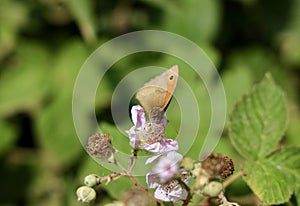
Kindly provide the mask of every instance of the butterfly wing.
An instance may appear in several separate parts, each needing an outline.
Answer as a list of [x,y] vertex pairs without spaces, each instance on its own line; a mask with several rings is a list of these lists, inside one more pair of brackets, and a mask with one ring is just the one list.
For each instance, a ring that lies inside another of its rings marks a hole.
[[152,109],[153,108],[160,108],[162,111],[166,107],[171,99],[177,83],[178,75],[178,67],[179,66],[175,65],[162,74],[156,77],[148,82],[137,92],[136,97],[140,102],[148,114]]

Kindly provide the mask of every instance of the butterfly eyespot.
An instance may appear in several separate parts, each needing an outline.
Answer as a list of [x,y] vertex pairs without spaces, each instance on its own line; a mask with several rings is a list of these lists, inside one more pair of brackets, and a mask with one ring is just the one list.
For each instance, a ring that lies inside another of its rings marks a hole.
[[172,74],[169,78],[169,80],[173,80],[174,78],[174,76]]

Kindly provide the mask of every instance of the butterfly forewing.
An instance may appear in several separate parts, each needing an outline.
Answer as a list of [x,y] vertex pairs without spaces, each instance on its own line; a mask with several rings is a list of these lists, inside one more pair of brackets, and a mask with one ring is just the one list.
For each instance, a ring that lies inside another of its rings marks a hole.
[[162,74],[156,77],[148,82],[137,92],[136,97],[140,102],[148,114],[151,110],[153,108],[159,108],[163,111],[168,104],[171,99],[177,83],[178,75],[178,67],[179,66],[175,65]]

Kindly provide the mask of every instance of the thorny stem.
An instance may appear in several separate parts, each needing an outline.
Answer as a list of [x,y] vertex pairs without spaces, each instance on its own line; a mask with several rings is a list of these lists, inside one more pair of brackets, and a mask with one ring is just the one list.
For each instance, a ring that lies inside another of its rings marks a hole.
[[138,149],[137,151],[137,149],[133,149],[132,152],[132,154],[130,158],[130,162],[128,166],[128,172],[131,173],[133,168],[134,167],[137,156]]
[[246,174],[242,171],[240,171],[236,173],[227,179],[223,184],[223,188],[226,188],[228,186],[237,179],[242,176]]
[[105,181],[107,182],[107,185],[110,181],[115,180],[123,176],[125,176],[125,174],[119,173],[112,173],[112,174],[105,176],[99,178],[97,183],[98,185]]

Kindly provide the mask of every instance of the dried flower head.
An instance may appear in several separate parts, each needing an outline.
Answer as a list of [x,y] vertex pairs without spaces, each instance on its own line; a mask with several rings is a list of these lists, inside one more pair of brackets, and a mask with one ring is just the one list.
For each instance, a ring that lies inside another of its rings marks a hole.
[[101,159],[102,160],[106,160],[111,161],[111,157],[112,159],[114,152],[115,154],[115,150],[113,147],[111,143],[110,136],[109,134],[95,134],[88,138],[88,143],[86,148],[89,154]]
[[140,139],[141,142],[143,143],[152,144],[156,142],[159,142],[163,137],[164,129],[164,125],[151,122],[146,122],[142,127],[142,128],[139,135]]
[[162,117],[158,116],[156,117],[160,120],[158,124],[154,119],[146,121],[145,114],[143,108],[139,105],[134,105],[131,110],[132,118],[134,125],[127,131],[126,131],[129,137],[130,143],[134,148],[142,149],[149,152],[153,153],[157,155],[165,153],[174,150],[178,150],[178,142],[174,140],[170,139],[166,139],[163,135],[165,127],[168,121],[163,114]]
[[216,153],[208,153],[210,154],[206,155],[205,159],[201,161],[201,168],[205,170],[210,176],[212,178],[219,178],[224,179],[230,175],[234,172],[234,167],[232,159],[224,155]]

